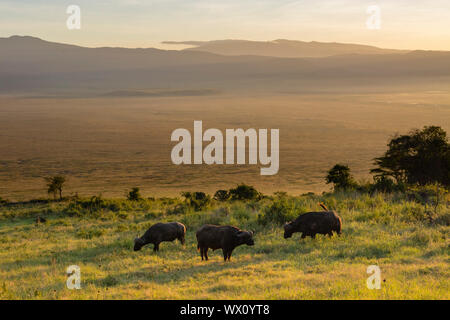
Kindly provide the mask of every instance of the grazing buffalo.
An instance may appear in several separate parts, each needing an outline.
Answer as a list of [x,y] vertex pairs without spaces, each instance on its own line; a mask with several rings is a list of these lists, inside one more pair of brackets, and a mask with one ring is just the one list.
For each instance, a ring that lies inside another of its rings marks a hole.
[[166,241],[173,241],[177,238],[184,246],[185,240],[186,227],[182,224],[177,222],[172,222],[168,223],[157,223],[152,226],[147,230],[143,236],[139,238],[135,238],[134,243],[134,251],[138,251],[145,245],[150,244],[154,244],[154,252],[159,251],[159,243]]
[[290,238],[294,232],[301,232],[302,234],[301,238],[305,238],[306,236],[310,236],[311,238],[315,238],[316,234],[327,234],[331,237],[333,235],[333,231],[340,235],[342,225],[341,218],[337,215],[335,211],[327,211],[323,212],[311,212],[300,215],[297,219],[291,222],[285,224],[284,229],[284,238]]
[[197,247],[199,249],[202,259],[208,260],[208,249],[210,248],[213,250],[222,249],[224,258],[224,261],[230,261],[232,252],[238,245],[246,244],[250,246],[254,246],[253,236],[253,232],[243,231],[235,227],[231,226],[204,225],[197,231],[196,235],[198,244]]

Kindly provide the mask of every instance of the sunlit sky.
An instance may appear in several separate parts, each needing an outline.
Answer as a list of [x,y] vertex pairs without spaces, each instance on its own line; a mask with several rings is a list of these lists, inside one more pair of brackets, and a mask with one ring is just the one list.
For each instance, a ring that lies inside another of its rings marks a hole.
[[[376,1],[356,0],[302,0],[298,1],[284,0],[178,0],[71,0],[67,1],[47,0],[0,0],[0,37],[8,37],[12,35],[31,35],[51,41],[69,43],[92,47],[100,46],[147,47],[169,48],[162,41],[234,39],[261,40],[287,39],[309,41],[338,42],[368,44],[388,48],[411,49],[450,50],[450,0],[380,0]],[[67,15],[66,10],[70,4],[78,5],[81,9],[81,30],[68,30],[66,26]],[[369,5],[379,5],[381,9],[381,30],[371,30],[366,27],[367,14],[366,10]]]

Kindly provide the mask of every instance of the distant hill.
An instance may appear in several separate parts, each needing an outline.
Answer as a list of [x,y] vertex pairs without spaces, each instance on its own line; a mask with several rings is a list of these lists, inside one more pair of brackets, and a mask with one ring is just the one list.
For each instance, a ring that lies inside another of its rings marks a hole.
[[386,54],[405,53],[409,51],[401,50],[383,49],[372,46],[355,44],[312,42],[295,41],[291,40],[277,39],[279,40],[267,41],[228,40],[202,41],[188,41],[182,42],[166,41],[165,44],[180,44],[193,46],[194,47],[185,49],[185,51],[199,51],[217,54],[236,56],[241,55],[253,55],[292,58],[315,57],[326,57],[335,55],[350,54]]
[[[34,37],[13,36],[8,38],[0,38],[0,93],[28,92],[87,91],[103,94],[114,92],[121,92],[120,96],[131,96],[142,95],[151,96],[149,89],[168,89],[171,95],[193,94],[215,92],[226,90],[250,90],[255,89],[277,91],[306,90],[304,91],[354,90],[354,86],[364,86],[368,87],[381,86],[389,87],[400,84],[408,86],[412,82],[429,86],[446,84],[450,78],[450,52],[419,51],[387,53],[383,54],[363,54],[359,52],[323,57],[297,58],[284,58],[255,55],[231,56],[193,50],[161,50],[152,48],[138,49],[104,47],[100,48],[89,48],[45,41]],[[349,45],[355,48],[364,48],[367,46]],[[342,45],[332,44],[337,48]]]

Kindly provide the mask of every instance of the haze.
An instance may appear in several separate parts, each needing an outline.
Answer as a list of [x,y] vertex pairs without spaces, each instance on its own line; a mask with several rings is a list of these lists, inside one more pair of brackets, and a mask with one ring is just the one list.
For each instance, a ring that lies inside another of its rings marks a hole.
[[[231,0],[227,1],[207,0],[126,0],[96,1],[78,0],[70,3],[53,0],[47,1],[15,1],[8,0],[0,2],[0,36],[7,37],[17,34],[22,35],[32,35],[54,41],[89,46],[153,47],[169,48],[160,42],[170,40],[177,41],[227,39],[268,40],[281,39],[297,39],[307,41],[358,43],[398,49],[450,50],[450,24],[448,18],[450,11],[450,2],[446,0],[423,1],[389,0],[370,1],[362,0],[325,0],[317,2],[309,1],[273,0]],[[67,18],[66,9],[69,4],[80,5],[82,13],[82,30],[68,30],[65,23]],[[367,7],[373,4],[379,5],[382,11],[382,30],[368,30],[366,26],[367,14]]]

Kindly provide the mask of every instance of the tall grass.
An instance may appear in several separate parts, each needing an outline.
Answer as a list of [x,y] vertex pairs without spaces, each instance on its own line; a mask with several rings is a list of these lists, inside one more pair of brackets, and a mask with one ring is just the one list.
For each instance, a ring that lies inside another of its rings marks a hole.
[[[135,201],[97,197],[58,202],[53,201],[36,203],[4,204],[0,207],[0,299],[155,299],[306,299],[449,299],[449,264],[450,200],[447,195],[437,206],[425,204],[405,194],[361,194],[357,192],[342,192],[333,194],[294,196],[283,194],[245,201],[211,201],[205,209],[197,211],[180,198],[143,199]],[[235,250],[231,262],[223,263],[220,252],[212,252],[210,262],[202,262],[196,249],[195,230],[205,223],[228,224],[255,231],[255,247],[240,246]],[[282,224],[307,211],[320,211],[319,201],[337,211],[343,220],[343,235],[331,238],[319,236],[316,240],[298,238],[284,239]],[[137,253],[132,251],[134,237],[141,234],[154,223],[161,221],[180,221],[187,226],[186,246],[176,243],[162,243],[160,252],[155,254],[147,247]],[[70,290],[65,287],[65,269],[72,264],[80,265],[82,277],[82,290]],[[380,265],[384,281],[381,290],[368,290],[365,283],[367,277],[366,268],[372,264]],[[47,223],[36,223],[36,216],[46,217]]]

